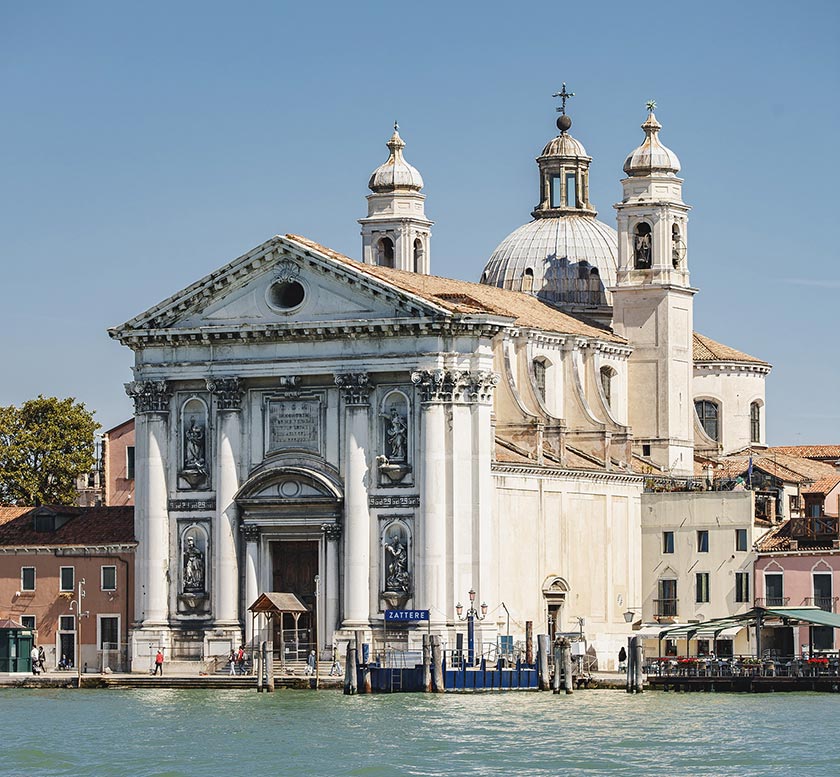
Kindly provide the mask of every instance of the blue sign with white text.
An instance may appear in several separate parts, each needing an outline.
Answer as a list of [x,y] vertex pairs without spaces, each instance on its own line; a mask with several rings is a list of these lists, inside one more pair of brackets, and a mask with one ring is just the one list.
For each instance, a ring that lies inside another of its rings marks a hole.
[[398,621],[402,622],[415,621],[430,621],[429,610],[385,610],[385,621]]

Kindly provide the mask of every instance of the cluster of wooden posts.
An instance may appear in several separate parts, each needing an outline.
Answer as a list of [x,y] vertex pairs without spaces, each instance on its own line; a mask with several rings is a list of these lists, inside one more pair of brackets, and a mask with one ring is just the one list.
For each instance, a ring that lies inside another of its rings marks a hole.
[[[372,693],[371,668],[365,663],[359,664],[359,657],[362,653],[363,632],[355,631],[355,640],[348,643],[345,660],[344,694]],[[440,636],[424,634],[422,638],[422,666],[423,670],[421,691],[440,693],[444,692],[443,649]]]

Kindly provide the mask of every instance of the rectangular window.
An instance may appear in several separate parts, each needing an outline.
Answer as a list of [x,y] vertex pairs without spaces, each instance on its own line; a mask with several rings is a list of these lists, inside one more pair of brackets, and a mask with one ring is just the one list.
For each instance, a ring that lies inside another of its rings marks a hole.
[[784,606],[785,603],[783,595],[783,574],[779,573],[765,573],[764,577],[765,587],[765,606],[771,607],[774,606]]
[[561,186],[562,178],[558,175],[553,175],[550,180],[550,185],[551,189],[550,194],[550,206],[553,208],[560,208],[562,203]]
[[574,173],[566,174],[566,206],[571,208],[576,207],[577,198],[576,195],[576,178]]
[[698,530],[697,533],[697,551],[703,553],[709,552],[709,534],[708,530]]
[[98,638],[98,646],[100,650],[116,650],[119,646],[119,616],[112,616],[100,615],[98,618],[99,633]]
[[663,554],[674,554],[674,531],[663,531]]
[[709,573],[705,572],[700,573],[696,573],[696,603],[707,603],[710,601],[709,586]]
[[63,615],[59,617],[59,631],[66,631],[70,632],[75,631],[75,616],[71,615]]
[[21,591],[26,592],[36,591],[36,574],[35,567],[21,567]]
[[738,603],[750,602],[750,572],[735,572],[735,601]]
[[814,595],[813,604],[828,612],[833,612],[832,583],[832,573],[815,573],[813,575],[813,589]]
[[130,480],[135,479],[135,446],[126,446],[126,478]]
[[834,629],[830,626],[812,626],[812,632],[813,644],[815,651],[820,651],[833,650],[833,635]]
[[673,617],[677,615],[677,580],[673,579],[663,579],[658,581],[658,592],[659,596],[655,603],[656,606],[655,613],[657,617]]
[[36,616],[32,615],[20,615],[20,623],[24,628],[34,630],[36,627]]
[[101,566],[101,590],[106,591],[115,591],[117,587],[116,566]]
[[747,529],[735,529],[736,537],[735,539],[736,551],[747,551]]
[[73,592],[75,583],[74,574],[74,567],[68,567],[62,566],[60,569],[60,591],[65,592]]

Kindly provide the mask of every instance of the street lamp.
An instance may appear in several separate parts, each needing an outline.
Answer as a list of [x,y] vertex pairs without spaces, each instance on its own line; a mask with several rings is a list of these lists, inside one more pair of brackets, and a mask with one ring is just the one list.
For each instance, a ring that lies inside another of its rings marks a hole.
[[475,655],[474,650],[475,620],[483,621],[486,618],[488,606],[483,601],[480,607],[481,612],[476,611],[475,606],[476,592],[472,587],[468,593],[469,599],[469,607],[464,617],[463,614],[463,606],[460,602],[456,604],[456,611],[458,619],[462,621],[466,620],[468,625],[468,662],[470,666],[474,665],[474,659]]
[[77,669],[78,687],[81,688],[82,661],[81,660],[81,617],[89,617],[89,611],[81,611],[82,600],[87,596],[83,587],[85,584],[85,579],[80,579],[78,583],[78,591],[76,599],[72,599],[69,604],[69,610],[72,612],[75,606],[77,616],[76,631],[76,657],[75,657]]

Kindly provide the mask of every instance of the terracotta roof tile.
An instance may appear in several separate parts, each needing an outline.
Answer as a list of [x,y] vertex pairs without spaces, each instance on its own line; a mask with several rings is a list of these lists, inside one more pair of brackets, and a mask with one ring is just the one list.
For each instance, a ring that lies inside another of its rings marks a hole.
[[826,477],[812,484],[810,484],[802,488],[802,493],[815,494],[819,494],[823,495],[827,494],[835,488],[840,482],[840,474],[830,476]]
[[[792,524],[791,520],[787,520],[776,528],[767,533],[756,543],[756,547],[759,552],[782,552],[794,550],[792,546],[791,530]],[[819,542],[808,542],[806,546],[800,541],[796,549],[812,551],[817,550],[833,550],[833,544],[830,540]]]
[[715,341],[694,331],[693,336],[693,362],[729,362],[746,363],[770,366],[766,361],[761,360]]
[[768,449],[768,450],[804,458],[817,459],[821,459],[840,460],[840,445],[802,445],[800,446],[774,446]]
[[1,516],[6,511],[17,510],[18,514],[0,523],[0,546],[63,546],[98,545],[135,542],[134,533],[134,506],[107,507],[103,506],[89,508],[62,506],[51,506],[46,509],[69,518],[66,522],[53,531],[35,531],[33,514],[38,508],[2,508]]
[[369,275],[415,295],[454,313],[471,314],[482,313],[511,318],[520,326],[564,334],[584,336],[624,344],[626,340],[598,325],[561,312],[528,294],[504,289],[489,285],[452,279],[366,264],[352,259],[301,236],[287,234],[286,238],[337,261],[351,266],[356,271]]
[[[787,482],[804,484],[819,481],[837,473],[831,465],[807,459],[791,456],[773,451],[762,451],[753,454],[753,468],[761,471]],[[714,476],[715,480],[733,479],[746,473],[749,466],[749,454],[740,454],[736,456],[723,457],[720,461],[720,465],[714,469]]]

